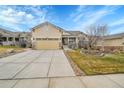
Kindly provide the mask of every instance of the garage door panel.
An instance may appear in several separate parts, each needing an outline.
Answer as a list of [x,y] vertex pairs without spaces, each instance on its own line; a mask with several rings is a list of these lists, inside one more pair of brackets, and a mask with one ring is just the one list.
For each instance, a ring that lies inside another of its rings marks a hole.
[[39,40],[41,41],[36,41],[36,49],[59,49],[59,41],[57,40]]

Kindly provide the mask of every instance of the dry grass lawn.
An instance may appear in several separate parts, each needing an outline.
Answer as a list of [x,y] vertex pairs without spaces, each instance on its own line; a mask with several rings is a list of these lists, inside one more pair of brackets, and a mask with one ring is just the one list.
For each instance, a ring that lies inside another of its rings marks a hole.
[[80,69],[85,72],[86,75],[90,75],[101,74],[116,73],[123,73],[124,71],[124,54],[111,54],[110,56],[110,54],[103,57],[97,57],[92,55],[88,55],[82,54],[78,51],[68,51],[67,53],[73,61],[74,62],[75,62]]
[[0,46],[0,57],[8,56],[10,54],[9,51],[12,50],[13,50],[13,53],[17,53],[23,51],[23,48],[21,48],[13,46]]

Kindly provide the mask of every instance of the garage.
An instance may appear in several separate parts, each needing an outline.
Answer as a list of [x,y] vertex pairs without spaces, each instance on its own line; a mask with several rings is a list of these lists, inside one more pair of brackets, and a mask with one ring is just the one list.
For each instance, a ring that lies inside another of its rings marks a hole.
[[59,39],[55,38],[43,39],[37,38],[36,42],[35,46],[36,44],[35,48],[36,46],[36,49],[60,49],[60,44]]
[[43,23],[37,26],[32,29],[32,48],[37,49],[61,49],[62,45],[62,31],[57,27],[51,24],[51,23],[46,22],[44,23]]

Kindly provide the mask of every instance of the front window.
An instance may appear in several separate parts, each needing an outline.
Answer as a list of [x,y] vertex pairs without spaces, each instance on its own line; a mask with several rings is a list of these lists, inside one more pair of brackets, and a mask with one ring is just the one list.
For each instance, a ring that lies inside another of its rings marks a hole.
[[15,41],[19,41],[19,38],[15,38]]
[[69,41],[74,42],[76,41],[76,38],[69,38]]
[[14,38],[10,37],[9,36],[8,41],[12,41],[13,39]]
[[2,37],[3,42],[4,41],[7,41],[7,37]]

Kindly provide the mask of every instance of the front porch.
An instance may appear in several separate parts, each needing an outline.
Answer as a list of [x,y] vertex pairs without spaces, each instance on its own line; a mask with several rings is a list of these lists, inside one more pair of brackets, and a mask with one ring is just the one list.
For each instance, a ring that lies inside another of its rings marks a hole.
[[19,38],[15,37],[4,37],[6,36],[2,37],[0,41],[1,45],[15,45],[19,42]]
[[62,39],[62,45],[65,46],[66,46],[73,49],[74,48],[78,48],[78,38],[77,37],[67,36],[63,36]]

